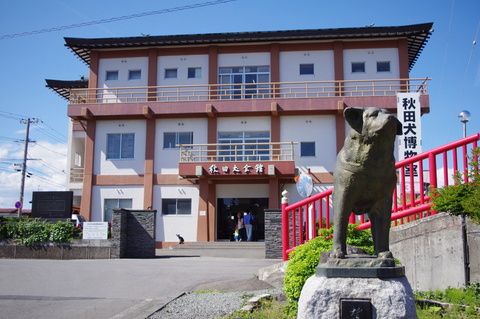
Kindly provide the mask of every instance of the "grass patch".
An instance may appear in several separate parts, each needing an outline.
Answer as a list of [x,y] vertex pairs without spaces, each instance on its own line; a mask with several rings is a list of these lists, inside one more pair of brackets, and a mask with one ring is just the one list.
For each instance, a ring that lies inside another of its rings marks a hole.
[[260,302],[259,307],[252,312],[235,311],[235,312],[229,315],[222,318],[223,319],[236,319],[240,318],[245,319],[273,319],[271,318],[280,319],[293,319],[297,317],[293,315],[288,315],[288,308],[286,302],[282,302],[275,300],[265,300]]
[[213,289],[201,289],[193,291],[195,294],[215,294],[222,293],[221,291]]

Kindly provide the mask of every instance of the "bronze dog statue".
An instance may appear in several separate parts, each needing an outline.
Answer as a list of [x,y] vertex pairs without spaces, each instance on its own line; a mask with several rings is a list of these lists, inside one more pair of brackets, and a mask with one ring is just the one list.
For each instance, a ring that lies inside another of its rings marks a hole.
[[396,184],[395,158],[393,154],[396,135],[402,135],[402,126],[398,119],[384,110],[376,108],[361,109],[357,108],[345,108],[344,115],[352,129],[337,157],[335,172],[334,195],[334,233],[332,258],[345,258],[346,252],[346,241],[348,220],[350,213],[361,214],[367,213],[370,221],[375,252],[379,258],[393,258],[389,248],[389,234],[392,203],[392,194]]

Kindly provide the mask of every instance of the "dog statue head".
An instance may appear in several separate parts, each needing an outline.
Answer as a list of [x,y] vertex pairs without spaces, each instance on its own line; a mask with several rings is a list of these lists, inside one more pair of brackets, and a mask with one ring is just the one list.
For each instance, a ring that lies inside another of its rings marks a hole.
[[373,107],[369,107],[364,109],[349,107],[345,109],[344,114],[346,120],[354,131],[367,138],[372,138],[378,135],[402,135],[402,125],[396,117],[386,112],[386,110]]

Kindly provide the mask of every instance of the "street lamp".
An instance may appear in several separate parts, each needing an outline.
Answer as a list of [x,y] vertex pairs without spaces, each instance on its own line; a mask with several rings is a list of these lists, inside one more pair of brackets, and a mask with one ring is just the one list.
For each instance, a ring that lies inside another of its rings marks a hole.
[[463,124],[463,137],[465,138],[467,134],[467,130],[466,126],[469,121],[471,115],[469,111],[465,110],[464,110],[460,112],[458,116]]
[[[470,285],[470,267],[468,259],[468,252],[469,250],[468,245],[468,241],[466,225],[466,219],[465,214],[462,214],[461,217],[462,240],[463,246],[464,266],[464,270],[465,286]],[[467,129],[466,127],[471,115],[469,111],[464,110],[459,113],[458,117],[463,124],[463,137],[465,138],[467,134]]]

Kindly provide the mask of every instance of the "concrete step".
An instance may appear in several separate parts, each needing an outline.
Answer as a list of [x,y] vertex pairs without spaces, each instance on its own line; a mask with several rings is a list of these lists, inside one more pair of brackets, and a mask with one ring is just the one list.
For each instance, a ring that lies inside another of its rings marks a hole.
[[158,257],[193,256],[212,257],[237,258],[244,258],[265,259],[265,242],[194,242],[192,243],[187,243],[168,248],[160,249],[155,250]]

